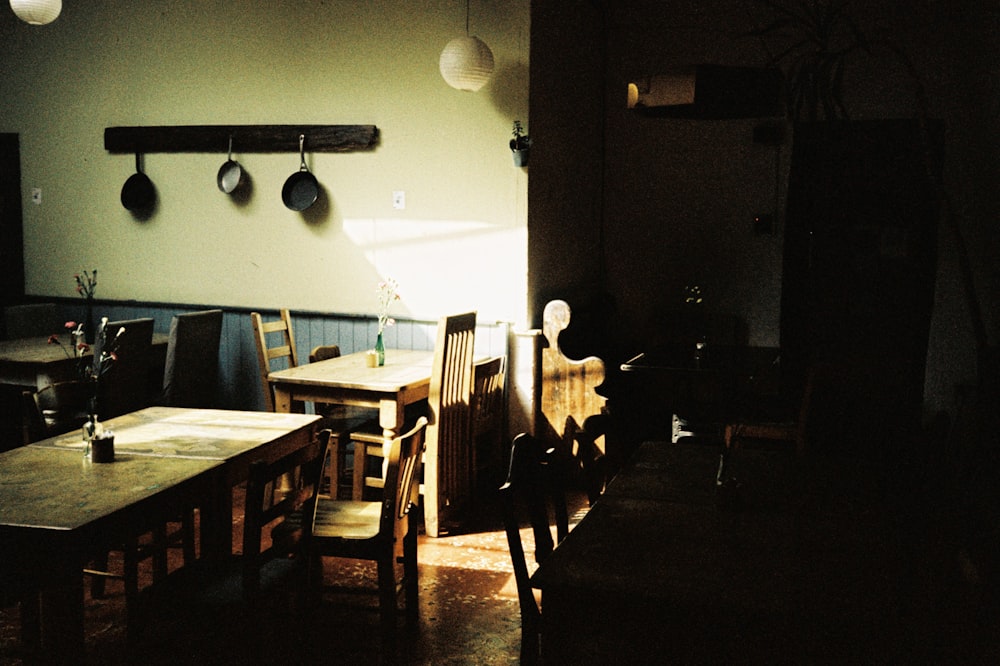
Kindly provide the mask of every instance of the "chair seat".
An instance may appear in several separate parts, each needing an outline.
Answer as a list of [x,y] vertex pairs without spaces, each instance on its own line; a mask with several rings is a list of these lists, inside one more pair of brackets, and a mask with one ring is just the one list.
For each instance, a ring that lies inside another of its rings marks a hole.
[[349,501],[345,500],[333,502],[325,501],[321,498],[317,504],[313,526],[313,537],[352,539],[371,539],[378,535],[382,510],[381,502]]

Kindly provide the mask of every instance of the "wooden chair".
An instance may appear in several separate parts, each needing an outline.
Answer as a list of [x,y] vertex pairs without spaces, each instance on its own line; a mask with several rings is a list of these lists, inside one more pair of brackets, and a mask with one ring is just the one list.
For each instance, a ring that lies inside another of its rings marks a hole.
[[309,362],[312,363],[333,358],[337,358],[341,356],[341,351],[339,345],[320,345],[313,348],[309,355]]
[[502,450],[505,439],[506,408],[504,388],[506,357],[498,356],[474,364],[474,374],[472,398],[472,421],[473,461],[477,490],[487,487],[491,490],[496,488],[502,477],[506,453]]
[[[540,565],[569,531],[567,507],[560,474],[556,467],[556,451],[530,435],[522,433],[515,437],[512,444],[508,477],[499,490],[502,516],[512,561],[521,615],[522,633],[520,664],[534,664],[539,660],[541,612],[532,587],[521,536],[520,510],[526,511],[534,539],[534,560]],[[551,501],[557,534],[554,541],[551,530],[548,505]]]
[[[614,456],[614,452],[607,451],[605,431],[584,431],[584,425],[590,418],[606,413],[606,399],[594,390],[606,380],[605,362],[596,355],[577,360],[568,358],[559,345],[559,335],[569,327],[572,313],[570,306],[563,300],[553,300],[546,304],[543,313],[543,334],[547,344],[542,350],[542,373],[540,403],[542,419],[535,434],[565,457],[574,461],[580,472],[593,477],[592,469],[583,467],[592,460],[604,459],[608,455]],[[612,474],[623,461],[616,459],[609,470]],[[603,481],[588,480],[587,486],[603,485]],[[581,449],[581,443],[587,446],[586,450]]]
[[[99,381],[97,401],[97,414],[102,421],[150,406],[149,383],[149,372],[154,322],[151,317],[105,323],[106,340],[113,341],[122,327],[126,331],[117,340],[117,358],[108,371]],[[94,353],[99,353],[99,344],[95,344]],[[100,327],[96,336],[100,339],[101,335]]]
[[[256,312],[251,312],[251,317],[256,345],[261,385],[264,395],[265,406],[267,411],[274,411],[274,397],[268,381],[268,375],[274,368],[272,362],[283,359],[288,367],[297,367],[298,361],[290,313],[289,309],[281,309],[279,320],[264,322],[260,314]],[[270,346],[267,341],[277,333],[280,337],[280,343]]]
[[[97,340],[111,341],[117,339],[117,358],[98,383],[97,414],[102,421],[147,407],[151,402],[148,395],[149,381],[149,365],[154,320],[150,317],[102,323],[97,332]],[[144,559],[152,559],[153,581],[163,580],[168,574],[167,548],[174,546],[182,548],[185,565],[191,563],[196,559],[194,507],[190,507],[177,516],[173,527],[169,524],[158,525],[147,534],[128,534],[121,544],[112,550],[122,552],[122,571],[114,571],[109,566],[109,552],[96,553],[90,565],[83,572],[91,577],[91,594],[96,598],[103,597],[107,578],[124,580],[127,607],[138,594],[138,566]],[[101,342],[94,344],[94,354],[101,354]],[[125,332],[118,337],[118,331],[123,328]]]
[[[339,455],[329,460],[329,487],[336,497],[346,496],[356,500],[362,500],[365,486],[363,471],[366,451],[364,447],[381,447],[383,440],[377,409],[347,405],[327,404],[315,404],[315,411],[324,417],[325,426],[331,429],[340,444],[338,447]],[[339,345],[320,345],[313,348],[309,355],[309,363],[341,357],[341,351]],[[362,461],[358,467],[354,467],[354,460]],[[348,460],[352,461],[351,468],[346,465]]]
[[37,391],[22,391],[22,418],[25,444],[80,429],[87,420],[91,410],[91,401],[93,397],[93,389],[88,383],[75,380],[50,384]]
[[[445,530],[445,524],[456,520],[473,499],[475,469],[472,436],[472,413],[473,361],[476,312],[441,317],[438,323],[428,401],[429,421],[423,465],[423,480],[420,486],[425,532],[428,536],[437,537]],[[379,488],[383,482],[382,478],[367,473],[369,459],[384,456],[381,442],[377,438],[366,446],[355,448],[355,471],[362,476],[360,483],[363,488]]]
[[[221,562],[202,559],[173,573],[165,580],[144,590],[141,607],[143,612],[139,625],[144,631],[151,626],[150,617],[159,612],[190,617],[194,624],[191,630],[217,632],[223,617],[225,626],[231,626],[238,649],[247,649],[246,660],[230,655],[234,662],[261,663],[261,654],[270,638],[262,616],[273,613],[280,600],[288,600],[295,615],[304,606],[308,571],[306,566],[312,521],[321,472],[331,433],[323,429],[309,446],[287,453],[274,461],[256,460],[250,464],[243,511],[244,521],[241,552]],[[279,644],[289,648],[289,641],[278,636]],[[283,479],[295,479],[293,487],[283,484]],[[191,633],[185,632],[185,641]]]
[[474,338],[476,325],[476,312],[441,317],[438,324],[428,401],[429,417],[422,486],[425,533],[434,538],[441,534],[443,523],[456,517],[472,499],[474,472],[471,435]]
[[726,424],[724,430],[724,439],[726,450],[741,448],[746,441],[761,440],[788,444],[794,446],[796,454],[800,456],[804,454],[807,446],[807,433],[808,417],[819,370],[817,366],[812,366],[807,371],[797,412],[794,418],[781,421],[754,421],[746,420]]
[[163,381],[163,393],[160,401],[163,405],[175,407],[210,408],[217,405],[220,342],[223,320],[223,310],[217,309],[175,315],[171,322]]
[[[404,592],[407,623],[415,627],[418,615],[417,557],[417,521],[413,509],[419,500],[417,482],[427,423],[427,417],[420,417],[412,429],[393,440],[389,450],[386,479],[380,501],[337,500],[320,496],[316,501],[311,540],[309,544],[311,591],[322,591],[322,557],[331,557],[372,560],[377,563],[379,610],[383,638],[387,647],[395,645],[397,598],[401,586]],[[396,563],[403,564],[403,578],[397,582]],[[337,452],[330,450],[329,457],[334,458]],[[335,439],[330,447],[338,445]]]

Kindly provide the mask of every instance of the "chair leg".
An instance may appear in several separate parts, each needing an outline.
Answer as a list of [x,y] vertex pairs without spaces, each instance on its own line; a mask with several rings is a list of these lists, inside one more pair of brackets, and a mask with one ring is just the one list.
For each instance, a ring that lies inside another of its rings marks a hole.
[[138,563],[139,555],[137,538],[132,537],[126,541],[124,548],[124,562],[123,560],[126,615],[126,637],[134,637],[141,626],[140,618],[139,599]]
[[396,588],[394,566],[394,558],[390,552],[387,557],[380,557],[377,564],[378,574],[379,610],[383,642],[390,654],[394,653],[396,641]]
[[[151,542],[153,569],[153,580],[158,581],[166,578],[168,569],[167,542],[167,527],[164,523],[153,529],[151,535]],[[129,575],[126,567],[126,577]],[[126,551],[126,558],[129,556]]]
[[21,642],[29,654],[33,654],[40,650],[42,644],[41,629],[41,612],[40,593],[32,592],[20,600],[19,607],[19,616],[21,628]]
[[[91,582],[91,594],[92,598],[102,598],[105,593],[105,576],[101,575],[93,575]],[[96,570],[102,572],[108,571],[108,553],[104,552],[96,557],[94,561]]]
[[354,446],[353,477],[352,492],[352,499],[355,501],[361,501],[363,497],[365,485],[366,454],[366,443],[355,441]]
[[417,521],[413,516],[417,513],[412,509],[408,517],[409,525],[408,532],[403,541],[403,556],[404,588],[406,621],[409,627],[417,627],[419,618],[419,608],[418,597],[419,593],[417,555]]
[[183,561],[185,565],[193,564],[197,557],[195,547],[195,514],[194,509],[187,508],[185,511],[182,521],[181,531],[183,543],[182,542]]

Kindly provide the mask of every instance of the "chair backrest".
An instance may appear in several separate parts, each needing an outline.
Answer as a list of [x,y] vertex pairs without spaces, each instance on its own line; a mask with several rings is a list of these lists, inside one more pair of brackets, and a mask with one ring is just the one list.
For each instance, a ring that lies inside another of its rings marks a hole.
[[[264,322],[260,314],[252,311],[251,315],[257,352],[260,377],[266,407],[267,411],[274,411],[274,397],[267,378],[270,371],[278,369],[271,364],[276,360],[285,359],[288,368],[298,366],[297,354],[290,312],[286,309],[282,309],[278,320]],[[269,338],[273,338],[275,333],[281,340],[276,344],[269,345]]]
[[[310,445],[287,454],[271,462],[260,460],[251,463],[246,489],[242,553],[243,593],[250,601],[260,589],[262,570],[270,561],[302,553],[311,532],[311,521],[321,478],[321,467],[324,461],[331,434],[329,430],[323,430]],[[293,531],[282,530],[282,538],[272,538],[272,532],[279,526],[293,525]],[[291,487],[285,482],[292,478]]]
[[419,503],[419,491],[418,480],[421,455],[425,449],[425,438],[428,419],[421,416],[409,431],[393,440],[387,462],[386,483],[384,487],[379,532],[381,537],[386,538],[392,536],[396,555],[402,555],[403,539],[411,528],[416,529],[416,525],[410,526],[410,511]]
[[319,361],[340,357],[341,355],[341,351],[338,345],[321,345],[313,348],[309,355],[309,362],[312,363]]
[[425,528],[429,536],[438,536],[439,515],[446,506],[459,507],[471,499],[473,474],[471,447],[471,401],[473,381],[473,362],[476,312],[442,317],[438,324],[428,401],[430,420],[427,432],[424,471],[424,500]]
[[175,315],[171,322],[164,373],[162,403],[168,406],[179,407],[208,408],[216,406],[217,386],[219,367],[219,353],[223,316],[222,309],[203,311]]
[[[498,356],[474,364],[474,383],[472,397],[472,435],[474,444],[473,453],[478,485],[482,486],[480,477],[487,469],[502,473],[502,461],[504,457],[503,444],[505,440],[506,407],[504,390],[506,357]],[[500,480],[496,474],[492,474],[490,488],[495,487]]]
[[24,392],[23,396],[25,444],[69,432],[81,428],[88,418],[91,408],[90,403],[93,397],[92,387],[89,383],[77,380],[58,382],[46,386],[36,392]]
[[[150,403],[150,375],[149,371],[154,321],[151,317],[105,323],[104,340],[114,341],[120,329],[126,329],[117,340],[117,358],[104,376],[100,378],[98,389],[98,416],[104,420],[147,407]],[[100,354],[100,342],[94,345],[94,354]],[[102,340],[100,325],[96,339]]]
[[[530,577],[520,531],[521,523],[518,511],[522,508],[527,512],[534,539],[534,560],[541,564],[568,532],[568,514],[560,475],[555,467],[556,451],[531,435],[523,433],[515,437],[512,443],[508,475],[499,492],[502,515],[513,567],[522,621],[522,663],[531,663],[538,653],[538,629],[540,614],[530,582]],[[556,527],[556,539],[552,535],[549,516],[550,501],[554,511]]]
[[[559,345],[559,335],[569,327],[572,313],[569,304],[561,300],[553,300],[546,304],[543,313],[543,333],[548,345],[542,349],[542,376],[540,401],[542,420],[536,428],[536,434],[551,446],[562,446],[567,454],[572,450],[574,436],[588,417],[602,413],[606,400],[594,390],[606,380],[606,370],[604,361],[596,356],[591,356],[578,360],[568,358]],[[602,439],[597,445],[603,454],[606,443]]]
[[6,335],[8,339],[24,338],[50,335],[62,329],[57,319],[57,309],[55,303],[32,303],[4,307],[4,319]]

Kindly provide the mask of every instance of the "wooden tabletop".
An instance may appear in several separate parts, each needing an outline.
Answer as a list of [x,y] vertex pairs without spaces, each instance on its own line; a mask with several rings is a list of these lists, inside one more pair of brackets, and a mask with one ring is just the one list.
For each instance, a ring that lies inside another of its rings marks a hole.
[[[296,430],[318,423],[320,418],[313,415],[247,411],[151,407],[103,422],[104,429],[114,431],[116,457],[129,456],[151,456],[161,458],[190,458],[222,461],[231,459]],[[85,445],[80,432],[74,432],[29,444],[30,448],[56,449],[83,452]]]
[[[78,359],[72,355],[70,336],[63,335],[61,339],[63,344],[49,344],[49,336],[0,340],[0,383],[13,385],[41,387],[48,383],[75,378],[75,365]],[[154,357],[151,363],[161,366],[166,353],[169,335],[154,332],[152,342]]]
[[30,530],[74,531],[89,525],[96,525],[129,507],[139,505],[164,490],[193,478],[222,464],[220,460],[207,458],[199,460],[187,458],[161,459],[145,456],[117,455],[114,463],[94,464],[82,455],[33,446],[25,446],[0,454],[0,526]]
[[385,365],[380,367],[367,367],[367,352],[358,352],[327,360],[302,365],[292,368],[269,373],[269,381],[273,384],[306,385],[366,391],[397,392],[423,384],[429,383],[433,360],[433,351],[401,350],[391,349],[386,351]]

